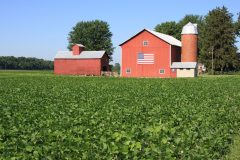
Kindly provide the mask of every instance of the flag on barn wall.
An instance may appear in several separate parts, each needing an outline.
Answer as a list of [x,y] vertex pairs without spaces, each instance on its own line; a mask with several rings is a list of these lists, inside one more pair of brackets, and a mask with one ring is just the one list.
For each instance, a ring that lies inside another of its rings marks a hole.
[[148,54],[142,53],[138,53],[137,64],[154,64],[154,54]]

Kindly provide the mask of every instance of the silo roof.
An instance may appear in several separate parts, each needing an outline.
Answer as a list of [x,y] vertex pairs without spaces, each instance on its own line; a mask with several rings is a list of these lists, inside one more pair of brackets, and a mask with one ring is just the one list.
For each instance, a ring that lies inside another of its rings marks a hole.
[[198,34],[197,24],[193,24],[190,22],[184,26],[182,30],[182,33],[180,34]]

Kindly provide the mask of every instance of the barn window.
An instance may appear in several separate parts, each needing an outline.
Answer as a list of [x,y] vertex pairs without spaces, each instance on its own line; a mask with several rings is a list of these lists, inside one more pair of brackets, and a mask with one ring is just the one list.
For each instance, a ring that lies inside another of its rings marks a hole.
[[143,41],[143,46],[148,46],[148,41]]
[[162,74],[166,73],[165,72],[165,70],[164,69],[160,69],[159,73]]
[[131,73],[131,69],[129,68],[127,68],[126,71],[127,74],[130,74]]

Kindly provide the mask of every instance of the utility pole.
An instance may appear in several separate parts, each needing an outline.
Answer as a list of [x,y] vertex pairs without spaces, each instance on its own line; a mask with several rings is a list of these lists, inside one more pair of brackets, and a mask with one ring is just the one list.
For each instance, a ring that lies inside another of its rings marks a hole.
[[212,75],[214,74],[214,69],[213,68],[214,64],[213,63],[214,63],[213,58],[213,53],[214,47],[212,45],[212,52],[211,50],[212,54]]

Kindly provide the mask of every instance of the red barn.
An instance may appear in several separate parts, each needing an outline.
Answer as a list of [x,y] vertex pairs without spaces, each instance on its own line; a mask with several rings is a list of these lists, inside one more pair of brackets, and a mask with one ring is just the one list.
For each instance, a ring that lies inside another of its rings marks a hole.
[[197,77],[197,65],[198,33],[197,24],[193,24],[190,22],[184,26],[181,33],[181,38],[182,42],[171,36],[150,30],[145,29],[135,35],[120,45],[122,48],[122,62],[121,75],[124,77],[160,77],[164,78],[169,77]]
[[121,76],[124,77],[163,77],[161,78],[168,77],[177,77],[176,69],[171,69],[172,62],[181,62],[181,41],[178,40],[171,36],[153,31],[151,30],[145,29],[140,32],[126,41],[121,44],[120,45],[122,49],[122,61]]
[[105,51],[84,51],[84,46],[80,44],[76,44],[72,46],[72,51],[61,51],[57,53],[54,59],[54,72],[55,74],[74,75],[91,75],[100,76],[102,71],[108,71],[110,70],[109,63],[109,57],[106,53]]

